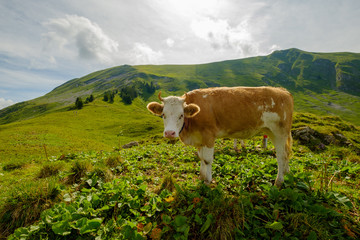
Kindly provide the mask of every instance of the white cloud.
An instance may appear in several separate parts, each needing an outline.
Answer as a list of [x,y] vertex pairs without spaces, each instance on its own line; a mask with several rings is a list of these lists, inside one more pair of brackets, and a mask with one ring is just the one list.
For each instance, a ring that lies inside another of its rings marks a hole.
[[118,51],[119,44],[104,33],[100,26],[92,22],[87,18],[75,15],[67,15],[63,18],[51,19],[43,24],[48,28],[48,32],[43,35],[44,50],[52,52],[58,55],[66,54],[71,56],[71,52],[75,49],[77,52],[79,57],[83,59],[90,59],[100,60],[101,62],[108,63],[113,60],[113,53]]
[[18,102],[39,96],[65,81],[107,67],[124,64],[195,64],[267,54],[274,50],[295,47],[308,51],[347,51],[360,52],[359,14],[360,0],[338,1],[321,0],[317,1],[215,0],[156,0],[152,1],[142,0],[133,1],[119,0],[100,1],[96,0],[78,1],[67,0],[49,1],[38,0],[26,1],[0,1],[0,10],[2,17],[0,23],[0,97]]
[[132,55],[134,63],[138,65],[139,64],[159,64],[163,58],[163,53],[160,51],[155,51],[145,43],[135,43],[133,48],[132,51]]
[[254,41],[251,33],[248,28],[248,25],[246,20],[243,21],[235,27],[230,26],[228,20],[220,19],[203,18],[199,20],[194,20],[191,25],[192,30],[196,36],[210,43],[213,48],[217,50],[234,50],[239,53],[241,57],[253,56],[259,53],[258,47],[258,43]]
[[171,48],[174,46],[175,42],[172,38],[167,38],[165,41],[166,45]]
[[281,47],[275,44],[273,45],[269,48],[269,53],[266,54],[269,54],[277,50],[281,50]]
[[219,11],[226,1],[216,0],[180,0],[182,1],[176,0],[167,0],[166,3],[159,1],[159,3],[167,8],[166,10],[170,10],[171,12],[179,15],[183,15],[187,17],[192,17],[198,15],[216,15]]
[[15,102],[9,99],[7,100],[3,99],[5,98],[0,98],[0,109],[2,109],[11,105],[15,104]]

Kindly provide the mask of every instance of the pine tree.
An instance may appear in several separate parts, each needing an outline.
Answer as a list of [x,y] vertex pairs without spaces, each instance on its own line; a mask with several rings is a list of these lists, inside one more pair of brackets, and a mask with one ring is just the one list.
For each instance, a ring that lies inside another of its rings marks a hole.
[[103,101],[107,102],[109,99],[109,95],[107,91],[104,95],[103,100]]
[[107,102],[112,103],[114,102],[114,93],[111,93],[109,97],[109,101]]
[[81,98],[79,97],[78,97],[75,102],[75,108],[78,109],[82,109],[83,107],[83,102]]
[[132,102],[132,98],[128,95],[123,95],[122,97],[122,101],[126,104],[130,105]]

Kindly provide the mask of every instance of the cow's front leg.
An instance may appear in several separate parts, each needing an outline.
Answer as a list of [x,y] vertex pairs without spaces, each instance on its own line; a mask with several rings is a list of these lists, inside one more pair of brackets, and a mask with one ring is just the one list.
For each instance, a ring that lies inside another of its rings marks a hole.
[[201,161],[200,172],[200,179],[204,181],[204,183],[208,185],[211,183],[212,179],[212,164],[214,156],[214,147],[210,148],[204,146],[199,148],[198,153],[199,157]]

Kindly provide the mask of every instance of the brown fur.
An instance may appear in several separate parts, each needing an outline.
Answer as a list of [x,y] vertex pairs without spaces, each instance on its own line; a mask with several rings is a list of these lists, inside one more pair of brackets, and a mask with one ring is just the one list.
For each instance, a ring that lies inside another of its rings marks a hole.
[[[263,122],[261,118],[263,112],[274,112],[278,114],[280,118],[278,125],[284,132],[289,133],[291,129],[293,106],[293,99],[290,93],[283,88],[263,87],[239,87],[231,88],[223,87],[219,88],[198,89],[187,93],[186,100],[186,104],[194,103],[200,107],[200,113],[194,117],[185,121],[185,127],[180,136],[181,140],[186,143],[188,138],[193,139],[191,145],[213,147],[215,138],[218,137],[229,137],[248,138],[262,130],[268,133],[269,129],[262,129]],[[286,113],[286,117],[284,121],[284,113]]]

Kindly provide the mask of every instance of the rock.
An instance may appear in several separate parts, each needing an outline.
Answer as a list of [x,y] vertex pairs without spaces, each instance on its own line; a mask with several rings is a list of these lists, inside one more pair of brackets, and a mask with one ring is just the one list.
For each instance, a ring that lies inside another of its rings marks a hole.
[[353,145],[351,143],[345,136],[338,132],[332,132],[332,133],[334,137],[338,142],[339,143],[336,145],[347,146]]
[[346,146],[352,146],[351,142],[343,135],[341,133],[337,132],[332,132],[332,135],[324,134],[317,131],[307,126],[292,131],[293,138],[299,140],[300,144],[308,146],[312,151],[321,150],[322,150],[326,149],[326,145],[335,144],[333,145]]
[[122,146],[122,148],[130,148],[135,146],[139,146],[139,143],[137,141],[133,141],[133,142],[128,143]]

